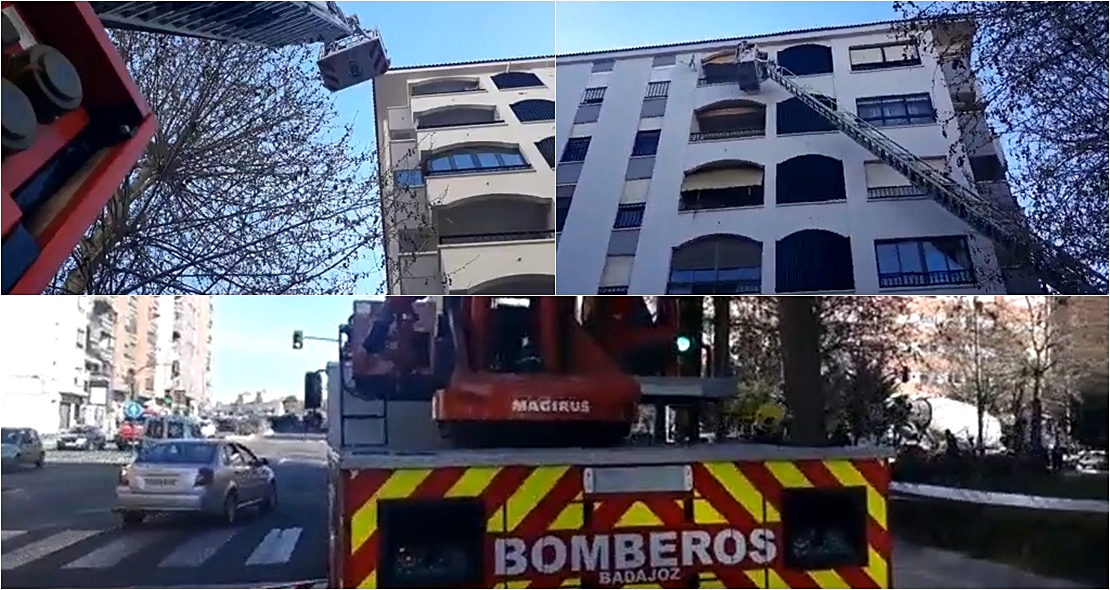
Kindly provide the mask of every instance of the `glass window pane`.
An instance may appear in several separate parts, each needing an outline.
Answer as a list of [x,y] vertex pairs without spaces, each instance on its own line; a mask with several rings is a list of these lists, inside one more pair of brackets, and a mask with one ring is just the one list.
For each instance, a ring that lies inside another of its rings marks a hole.
[[925,270],[922,266],[920,255],[920,246],[918,242],[902,242],[897,245],[900,266],[903,272],[922,272]]
[[713,269],[707,270],[697,270],[693,271],[693,281],[697,283],[711,283],[717,281],[717,271]]
[[878,269],[881,274],[895,274],[901,272],[901,267],[899,261],[897,245],[895,244],[885,243],[876,245],[876,250]]
[[924,253],[926,268],[930,271],[944,271],[949,270],[948,257],[931,242],[925,242],[922,244]]
[[693,282],[694,271],[686,270],[672,270],[671,275],[671,282],[676,283],[689,283]]
[[858,105],[858,116],[866,120],[876,119],[882,117],[882,109],[881,105],[873,103],[867,103]]
[[447,171],[452,169],[450,156],[443,156],[434,158],[428,162],[428,169],[431,171]]
[[496,168],[503,165],[498,157],[498,154],[492,153],[485,152],[476,154],[479,163],[482,168]]
[[930,99],[924,98],[919,98],[908,101],[906,105],[907,111],[910,115],[918,115],[931,114],[933,110]]
[[500,154],[504,166],[520,166],[526,164],[523,158],[518,152],[508,152]]
[[907,115],[906,104],[900,100],[898,101],[888,101],[883,103],[882,107],[884,116],[889,117],[904,117]]
[[679,295],[688,295],[692,293],[690,286],[685,284],[672,284],[668,286],[668,294]]
[[467,153],[460,154],[455,154],[451,156],[452,163],[455,170],[470,170],[475,169],[477,165],[473,154]]
[[913,124],[926,124],[935,122],[934,118],[930,115],[928,116],[918,116],[910,117],[909,121]]

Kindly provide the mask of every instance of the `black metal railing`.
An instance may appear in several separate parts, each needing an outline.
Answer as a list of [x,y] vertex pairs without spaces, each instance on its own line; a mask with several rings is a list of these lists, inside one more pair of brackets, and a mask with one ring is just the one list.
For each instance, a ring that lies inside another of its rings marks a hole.
[[432,170],[427,170],[424,174],[425,178],[441,176],[480,174],[511,171],[521,171],[532,170],[531,166],[527,164],[522,164],[518,165],[510,165],[463,169],[440,170],[436,171]]
[[505,232],[466,234],[444,235],[439,237],[439,244],[444,245],[452,245],[482,243],[488,243],[548,239],[554,238],[555,230],[540,230],[536,231]]
[[868,199],[888,199],[917,197],[927,197],[929,192],[913,185],[906,185],[904,186],[876,187],[867,189]]
[[742,186],[717,189],[703,189],[683,191],[680,194],[678,211],[691,211],[760,206],[764,205],[764,191],[762,186]]
[[739,75],[723,76],[717,76],[699,77],[697,84],[699,87],[706,86],[732,84],[736,84],[739,80]]
[[447,122],[431,123],[418,123],[417,129],[421,130],[476,126],[503,123],[502,119],[493,118],[488,120],[472,121]]
[[908,272],[885,274],[879,273],[879,288],[898,288],[964,284],[975,284],[974,271],[967,269],[918,272]]
[[628,295],[628,288],[627,284],[622,286],[607,286],[599,287],[597,293],[599,295]]
[[743,128],[716,131],[694,132],[690,134],[690,142],[710,141],[754,137],[761,137],[765,135],[765,127],[747,127]]

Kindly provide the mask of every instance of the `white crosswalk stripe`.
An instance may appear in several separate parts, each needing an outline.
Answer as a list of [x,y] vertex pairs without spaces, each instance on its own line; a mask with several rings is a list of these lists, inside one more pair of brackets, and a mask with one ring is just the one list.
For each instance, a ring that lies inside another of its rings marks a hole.
[[302,528],[275,529],[271,530],[246,561],[246,565],[269,565],[285,563],[289,560],[295,548],[301,534]]
[[40,540],[36,541],[7,553],[3,553],[0,557],[0,562],[4,571],[24,566],[102,532],[93,530],[65,530]]
[[225,528],[211,530],[192,537],[159,563],[158,568],[177,567],[198,567],[202,565],[213,556],[242,529],[236,528]]
[[116,539],[105,545],[63,566],[64,569],[106,569],[118,565],[122,560],[135,554],[148,546],[163,535],[157,531],[139,531],[132,534]]
[[[49,557],[59,570],[71,571],[90,570],[106,571],[121,565],[147,551],[158,551],[159,555],[145,559],[161,568],[200,568],[211,562],[222,551],[249,552],[249,557],[239,557],[242,567],[279,566],[290,562],[305,536],[302,527],[276,527],[266,531],[240,526],[208,529],[184,537],[175,545],[166,545],[176,533],[172,530],[138,529],[37,531],[11,530],[2,532],[5,548],[2,557],[3,571],[19,569]],[[93,542],[78,544],[97,535],[104,535]],[[242,542],[250,543],[251,547],[243,546]]]

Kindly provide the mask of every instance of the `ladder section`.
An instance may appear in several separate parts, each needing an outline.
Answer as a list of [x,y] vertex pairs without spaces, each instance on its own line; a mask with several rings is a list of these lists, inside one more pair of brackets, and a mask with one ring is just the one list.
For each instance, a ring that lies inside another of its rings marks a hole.
[[741,43],[737,49],[737,67],[742,69],[744,62],[755,63],[757,79],[769,78],[835,125],[842,132],[904,176],[917,187],[928,192],[936,202],[980,233],[1014,254],[1018,260],[1027,259],[1042,282],[1061,294],[1106,294],[1107,279],[1077,259],[1034,235],[1020,214],[1003,210],[974,191],[953,181],[889,138],[875,127],[854,114],[829,107],[791,79],[794,75],[748,43]]
[[352,35],[356,31],[333,2],[141,2],[91,2],[92,7],[106,27],[203,38],[271,47],[332,41]]

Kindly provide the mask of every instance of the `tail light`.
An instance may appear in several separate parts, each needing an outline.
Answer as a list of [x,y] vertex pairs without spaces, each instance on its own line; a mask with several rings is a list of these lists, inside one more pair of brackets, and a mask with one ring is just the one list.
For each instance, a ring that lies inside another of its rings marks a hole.
[[214,473],[212,469],[206,467],[198,470],[198,472],[194,484],[195,487],[202,487],[210,485],[214,480]]
[[127,487],[130,485],[126,469],[121,469],[118,475],[117,486],[123,487]]

